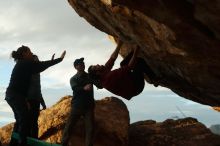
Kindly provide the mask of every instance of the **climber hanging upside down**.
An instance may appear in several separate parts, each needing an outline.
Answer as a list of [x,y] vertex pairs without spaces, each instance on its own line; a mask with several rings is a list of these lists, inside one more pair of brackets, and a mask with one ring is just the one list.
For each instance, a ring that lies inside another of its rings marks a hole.
[[[105,65],[92,65],[88,68],[88,72],[91,78],[95,80],[99,80],[103,88],[104,88],[111,92],[128,100],[129,100],[133,97],[136,96],[142,92],[144,88],[145,83],[144,80],[144,73],[148,76],[151,81],[156,80],[156,76],[154,73],[142,58],[137,57],[139,47],[136,47],[129,55],[124,58],[120,64],[121,67],[117,69],[113,70],[111,70],[114,64],[114,63],[118,56],[120,49],[123,44],[121,40],[120,42],[119,40],[118,45]],[[153,84],[157,87],[159,85]]]

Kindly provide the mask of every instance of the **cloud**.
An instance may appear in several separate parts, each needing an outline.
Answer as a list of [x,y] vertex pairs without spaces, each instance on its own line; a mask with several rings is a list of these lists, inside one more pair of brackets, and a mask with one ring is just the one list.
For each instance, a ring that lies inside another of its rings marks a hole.
[[82,18],[78,16],[68,3],[67,1],[53,0],[38,0],[37,2],[33,1],[21,0],[19,1],[13,1],[13,5],[4,2],[0,2],[1,6],[0,6],[2,14],[0,14],[1,22],[0,26],[1,30],[0,35],[0,42],[4,44],[11,42],[16,42],[20,44],[32,44],[38,42],[46,44],[52,44],[62,42],[69,44],[72,42],[81,42],[87,39],[91,40],[92,38],[96,39],[99,35],[99,31],[89,24]]
[[4,93],[5,91],[5,87],[1,86],[0,87],[0,93]]
[[[85,57],[86,63],[87,65],[100,63],[104,63],[106,59],[110,54],[113,49],[114,45],[108,40],[107,35],[99,31],[89,24],[82,18],[79,17],[68,3],[67,1],[53,0],[41,0],[35,1],[22,0],[18,1],[13,1],[13,6],[10,2],[0,1],[0,17],[1,21],[0,26],[1,30],[0,35],[0,48],[2,51],[0,55],[0,66],[3,71],[7,68],[3,68],[2,61],[9,61],[13,62],[13,59],[10,60],[10,55],[13,50],[15,50],[22,45],[26,45],[30,47],[33,52],[38,55],[41,60],[46,60],[50,59],[53,53],[56,53],[56,57],[59,57],[63,50],[67,50],[67,54],[63,62],[49,69],[42,73],[43,83],[47,86],[56,86],[64,84],[68,85],[69,79],[75,72],[72,66],[74,59],[82,56]],[[13,67],[15,64],[8,64]],[[3,80],[10,80],[4,77]],[[62,79],[58,77],[63,76]],[[9,68],[7,71],[10,72]]]
[[11,113],[12,111],[10,107],[5,100],[2,100],[0,103],[0,112],[5,113]]

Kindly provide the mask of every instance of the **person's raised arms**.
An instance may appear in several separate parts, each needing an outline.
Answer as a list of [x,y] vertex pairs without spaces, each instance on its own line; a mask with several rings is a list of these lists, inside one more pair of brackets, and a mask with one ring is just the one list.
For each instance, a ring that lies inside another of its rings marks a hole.
[[138,46],[134,48],[134,52],[132,57],[128,65],[130,68],[134,68],[134,67],[136,63],[136,58],[138,53],[140,49],[140,47]]
[[66,50],[61,54],[60,58],[63,59],[64,59],[64,58],[66,54]]
[[52,56],[51,60],[54,60],[55,54],[55,52]]
[[116,48],[112,54],[111,53],[111,58],[116,59],[117,58],[122,45],[123,45],[123,42],[120,40],[119,39],[118,44]]

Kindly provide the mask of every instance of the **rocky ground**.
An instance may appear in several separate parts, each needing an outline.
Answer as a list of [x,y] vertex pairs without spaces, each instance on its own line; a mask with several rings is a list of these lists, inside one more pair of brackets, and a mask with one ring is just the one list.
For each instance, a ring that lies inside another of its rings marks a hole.
[[[176,120],[169,119],[163,122],[158,122],[151,120],[141,121],[131,124],[129,120],[129,112],[125,104],[120,100],[114,97],[107,97],[103,99],[96,101],[95,119],[96,123],[95,134],[95,142],[94,146],[162,146],[166,146],[170,145],[175,146],[186,146],[184,145],[193,146],[215,146],[220,145],[220,136],[214,134],[204,125],[196,120],[192,118],[188,118]],[[70,107],[70,103],[71,97],[67,96],[61,99],[58,103],[51,107],[41,112],[39,119],[39,136],[41,140],[47,141],[53,143],[60,143],[62,136],[62,131],[68,118]],[[72,129],[74,132],[71,136],[70,146],[84,146],[84,131],[83,118],[77,125],[77,126]],[[8,144],[12,129],[13,123],[0,128],[0,137],[2,146],[6,146]]]

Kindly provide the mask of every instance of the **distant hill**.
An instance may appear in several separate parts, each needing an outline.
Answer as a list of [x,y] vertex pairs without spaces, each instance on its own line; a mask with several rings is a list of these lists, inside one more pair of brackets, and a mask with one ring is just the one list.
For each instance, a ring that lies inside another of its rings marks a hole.
[[210,128],[211,131],[215,134],[220,135],[220,124],[216,125],[212,125]]

